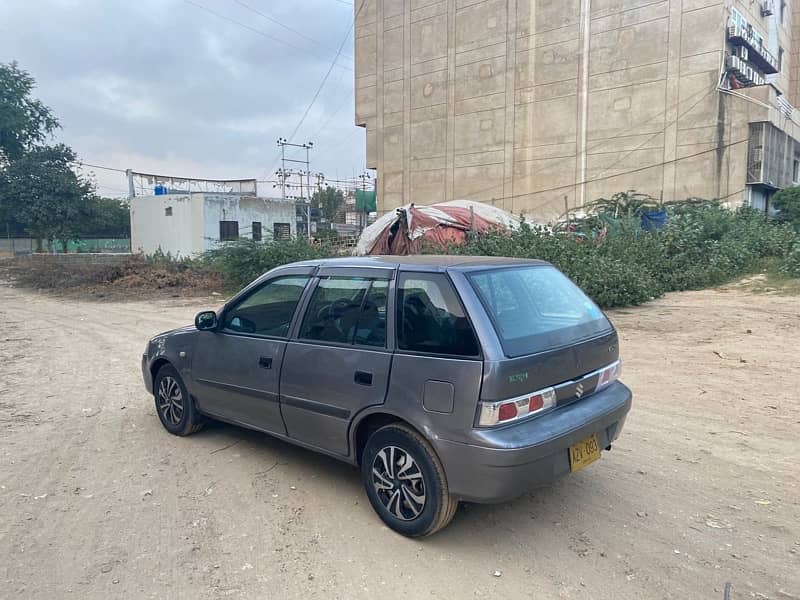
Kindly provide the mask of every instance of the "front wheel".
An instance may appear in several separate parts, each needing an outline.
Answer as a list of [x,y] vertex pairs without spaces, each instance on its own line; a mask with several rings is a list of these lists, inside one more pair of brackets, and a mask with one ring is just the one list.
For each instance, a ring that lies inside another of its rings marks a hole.
[[156,411],[163,426],[167,431],[175,435],[182,436],[190,435],[200,429],[203,423],[202,416],[198,413],[182,379],[175,368],[170,365],[164,365],[159,370],[154,381],[154,394]]
[[372,506],[387,526],[400,534],[410,537],[421,537],[430,535],[445,527],[452,520],[459,502],[450,496],[444,470],[435,452],[428,442],[414,430],[400,423],[394,423],[381,428],[374,432],[368,440],[361,457],[361,473],[366,492]]

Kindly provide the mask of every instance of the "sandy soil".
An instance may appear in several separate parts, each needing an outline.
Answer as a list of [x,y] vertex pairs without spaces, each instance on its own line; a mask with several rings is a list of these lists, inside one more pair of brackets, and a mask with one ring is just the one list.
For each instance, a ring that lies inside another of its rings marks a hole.
[[621,439],[602,461],[550,487],[501,506],[463,505],[449,528],[425,542],[405,539],[384,528],[368,505],[355,469],[256,433],[217,424],[187,439],[172,437],[162,430],[140,378],[139,359],[149,335],[189,322],[198,309],[217,305],[219,299],[92,303],[50,297],[0,285],[0,598],[427,598],[722,599],[726,582],[732,582],[732,598],[800,599],[800,375],[797,354],[800,331],[800,298],[749,293],[739,288],[675,294],[640,308],[611,313],[621,332],[625,380],[635,391],[635,405]]

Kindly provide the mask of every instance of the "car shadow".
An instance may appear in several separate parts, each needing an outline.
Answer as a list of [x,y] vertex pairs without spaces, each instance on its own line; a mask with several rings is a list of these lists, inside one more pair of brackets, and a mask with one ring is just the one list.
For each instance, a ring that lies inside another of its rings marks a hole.
[[324,482],[351,482],[356,490],[360,490],[360,476],[357,468],[343,461],[316,451],[304,448],[266,433],[229,424],[211,419],[195,437],[203,438],[205,443],[218,446],[209,453],[215,455],[243,446],[264,455],[265,467],[292,465],[298,477],[312,476]]
[[[425,541],[443,549],[459,547],[468,536],[473,545],[480,538],[479,545],[491,545],[508,538],[510,533],[526,537],[553,534],[563,535],[564,524],[570,520],[570,516],[586,509],[585,498],[603,493],[598,477],[603,478],[603,474],[586,472],[572,475],[558,480],[548,487],[535,489],[514,500],[499,504],[478,504],[462,502],[451,524],[445,529]],[[212,420],[196,437],[203,437],[205,443],[215,448],[210,452],[216,455],[243,446],[264,457],[265,471],[280,466],[284,474],[290,472],[287,482],[313,479],[320,488],[337,490],[337,494],[346,494],[349,506],[358,504],[368,518],[375,518],[376,528],[381,526],[368,503],[363,488],[359,471],[356,467],[326,455],[300,447],[267,434]]]

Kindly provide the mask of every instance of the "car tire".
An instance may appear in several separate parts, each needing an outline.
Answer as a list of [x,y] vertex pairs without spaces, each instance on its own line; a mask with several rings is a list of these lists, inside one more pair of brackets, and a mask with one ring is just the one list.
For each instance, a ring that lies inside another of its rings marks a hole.
[[162,425],[169,433],[180,436],[186,436],[196,432],[203,426],[203,418],[198,412],[190,395],[182,379],[176,369],[170,365],[164,365],[158,371],[155,378],[153,387],[156,412]]
[[432,447],[419,433],[402,423],[393,423],[376,430],[369,438],[364,448],[361,459],[361,473],[366,492],[372,507],[388,527],[405,536],[412,537],[422,537],[431,535],[449,524],[456,512],[458,501],[450,495],[444,470],[438,457]]

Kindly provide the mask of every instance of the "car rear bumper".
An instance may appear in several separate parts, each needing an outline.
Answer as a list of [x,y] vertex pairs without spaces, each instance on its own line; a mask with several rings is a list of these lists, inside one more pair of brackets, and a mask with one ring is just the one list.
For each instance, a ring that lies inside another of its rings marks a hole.
[[537,418],[498,429],[475,430],[475,443],[454,442],[438,439],[434,444],[443,464],[451,494],[463,500],[482,503],[503,502],[514,498],[533,488],[546,486],[559,477],[570,472],[569,447],[596,433],[601,449],[609,446],[619,435],[632,402],[632,393],[626,386],[617,382],[600,392]]

